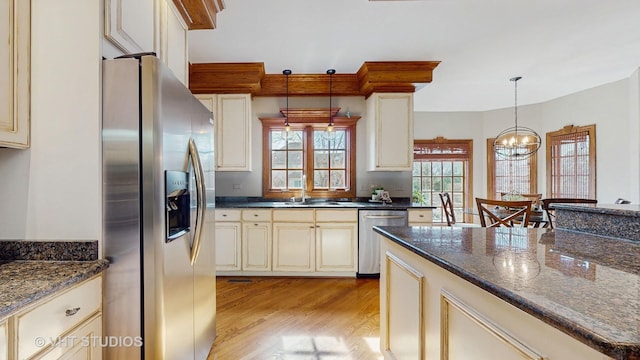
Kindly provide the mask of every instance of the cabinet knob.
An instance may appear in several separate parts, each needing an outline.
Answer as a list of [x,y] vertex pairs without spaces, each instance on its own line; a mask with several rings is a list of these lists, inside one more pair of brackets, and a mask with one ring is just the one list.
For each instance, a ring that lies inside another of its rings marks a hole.
[[425,216],[422,214],[421,214],[418,216],[422,218]]
[[80,309],[80,307],[78,307],[71,309],[67,309],[65,312],[66,316],[72,316],[76,314]]
[[223,217],[226,217],[228,215],[226,214],[222,214]]

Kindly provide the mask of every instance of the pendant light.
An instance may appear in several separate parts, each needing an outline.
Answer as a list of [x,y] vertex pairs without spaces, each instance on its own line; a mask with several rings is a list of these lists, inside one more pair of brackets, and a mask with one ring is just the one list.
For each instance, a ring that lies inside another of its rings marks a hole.
[[518,126],[517,101],[517,83],[522,77],[519,76],[509,79],[514,82],[515,96],[515,104],[514,108],[515,116],[515,126],[506,129],[497,135],[494,141],[493,146],[494,152],[499,158],[507,160],[522,160],[527,159],[537,152],[541,144],[541,138],[535,131],[527,127]]
[[329,111],[329,124],[327,127],[326,131],[330,132],[333,131],[333,127],[332,106],[332,77],[335,73],[335,69],[329,69],[325,72],[330,76],[330,82]]
[[285,129],[287,132],[290,131],[290,127],[288,119],[289,109],[289,93],[288,91],[289,77],[292,73],[293,72],[289,69],[285,69],[282,73],[286,76],[286,106],[285,125]]

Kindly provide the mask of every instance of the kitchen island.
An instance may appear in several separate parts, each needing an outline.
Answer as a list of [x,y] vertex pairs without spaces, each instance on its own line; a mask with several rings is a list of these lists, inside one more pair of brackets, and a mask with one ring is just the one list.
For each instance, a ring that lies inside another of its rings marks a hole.
[[375,231],[381,236],[381,349],[386,358],[405,359],[452,359],[469,358],[470,354],[476,359],[604,359],[640,359],[640,243],[631,241],[557,229],[419,227],[375,227]]

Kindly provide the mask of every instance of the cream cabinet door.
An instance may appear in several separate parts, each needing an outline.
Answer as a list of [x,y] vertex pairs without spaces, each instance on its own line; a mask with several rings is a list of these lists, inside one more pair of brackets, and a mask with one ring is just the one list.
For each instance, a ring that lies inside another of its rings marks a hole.
[[241,251],[242,247],[241,244],[242,230],[240,222],[216,222],[215,229],[215,249],[216,269],[220,271],[240,271],[241,267],[242,255]]
[[407,171],[412,170],[413,162],[413,93],[374,93],[367,100],[367,139],[368,171]]
[[6,0],[0,2],[0,30],[0,38],[4,40],[1,46],[5,47],[0,52],[0,108],[0,147],[23,148],[29,147],[30,141],[30,17],[30,1],[18,0]]
[[298,223],[274,223],[273,228],[274,233],[273,254],[273,271],[293,271],[308,272],[315,271],[315,226],[313,222],[302,222]]
[[188,64],[188,46],[187,35],[188,29],[186,24],[180,14],[171,0],[160,0],[160,19],[159,36],[160,44],[159,56],[162,61],[172,70],[174,74],[185,86],[189,87]]
[[134,1],[126,0],[105,0],[105,37],[116,46],[126,53],[130,53],[147,52],[156,50],[154,45],[154,27],[155,17],[158,16],[158,7],[161,2],[154,0],[138,0]]
[[0,320],[0,360],[7,360],[8,358],[8,335],[7,322],[6,320],[2,320],[1,322]]
[[316,271],[357,271],[357,245],[358,223],[316,223]]
[[252,117],[251,94],[218,94],[216,107],[217,115],[214,120],[216,132],[216,147],[217,151],[216,160],[216,171],[251,171],[251,121]]
[[249,271],[271,271],[272,227],[270,222],[243,222],[242,237],[242,270]]
[[[108,338],[102,338],[102,321],[101,315],[97,315],[60,340],[62,345],[55,347],[44,355],[33,358],[40,360],[97,360],[102,359],[102,344],[108,345]],[[135,345],[132,338],[131,345]]]

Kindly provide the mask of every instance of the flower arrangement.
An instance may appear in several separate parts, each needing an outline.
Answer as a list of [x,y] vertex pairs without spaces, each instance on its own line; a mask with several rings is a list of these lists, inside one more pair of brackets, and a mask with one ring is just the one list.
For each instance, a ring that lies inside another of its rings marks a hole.
[[371,194],[373,195],[377,195],[379,191],[383,191],[385,187],[377,185],[372,185],[371,188]]

